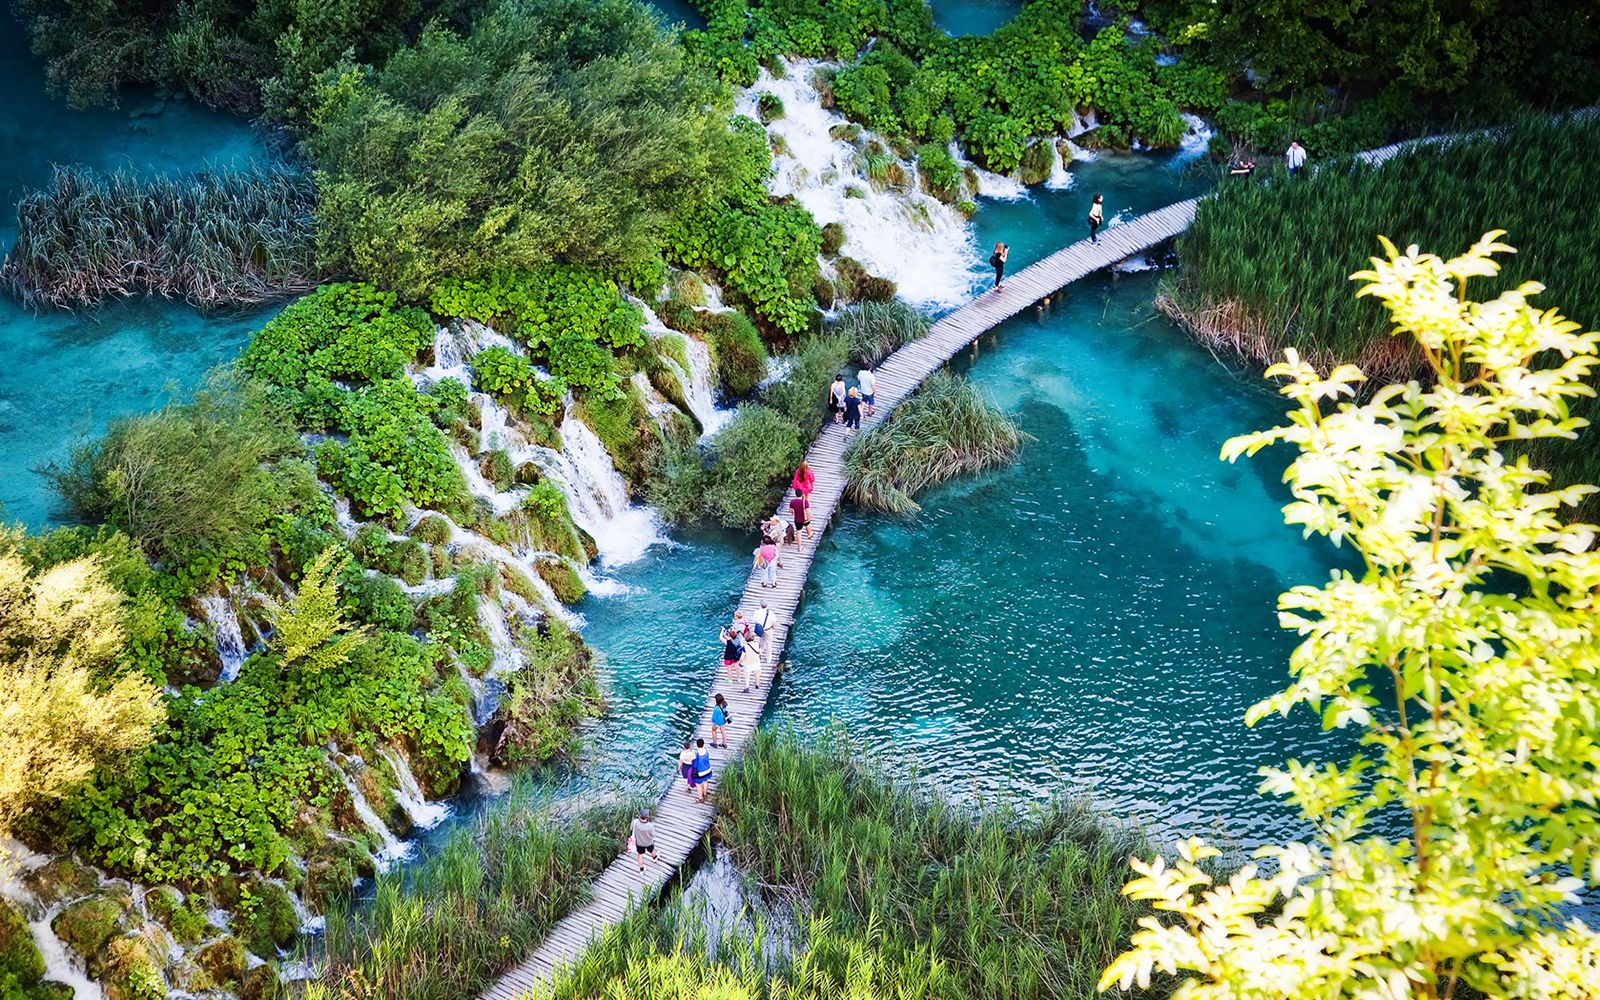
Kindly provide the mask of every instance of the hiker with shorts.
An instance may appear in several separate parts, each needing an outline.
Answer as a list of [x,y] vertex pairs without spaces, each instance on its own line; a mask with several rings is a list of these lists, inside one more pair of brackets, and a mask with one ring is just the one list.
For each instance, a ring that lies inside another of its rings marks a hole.
[[650,817],[650,810],[644,807],[632,822],[630,840],[641,873],[645,871],[645,854],[648,853],[652,859],[656,859],[655,840],[655,829]]
[[876,377],[872,362],[866,360],[859,371],[857,378],[865,415],[870,418],[875,415]]

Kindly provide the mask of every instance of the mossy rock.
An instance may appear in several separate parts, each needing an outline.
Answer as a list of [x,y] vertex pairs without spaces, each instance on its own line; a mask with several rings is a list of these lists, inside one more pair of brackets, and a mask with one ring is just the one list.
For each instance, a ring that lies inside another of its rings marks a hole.
[[521,463],[516,467],[514,475],[515,482],[520,485],[534,485],[543,479],[543,470],[535,463],[530,461]]
[[830,222],[821,228],[821,253],[827,257],[832,257],[838,254],[846,238],[846,232],[842,224],[838,222]]
[[508,453],[503,449],[494,449],[485,454],[479,461],[479,472],[501,492],[509,490],[515,481],[515,467]]
[[26,875],[23,880],[27,888],[37,897],[41,904],[47,907],[66,900],[84,896],[94,891],[99,885],[99,877],[94,870],[67,857],[57,857]]
[[241,1000],[276,1000],[282,994],[277,963],[270,962],[250,969],[243,976],[239,989]]
[[842,123],[830,127],[829,134],[830,138],[837,141],[852,143],[858,140],[862,133],[861,125],[854,123]]
[[574,529],[578,536],[585,554],[585,563],[591,563],[598,558],[599,551],[597,542],[589,533],[580,526],[574,525]]
[[239,931],[248,949],[263,959],[270,959],[293,941],[299,929],[299,917],[287,890],[273,882],[257,879],[249,886],[251,903],[239,922]]
[[448,543],[452,534],[451,526],[444,517],[437,515],[429,515],[421,518],[411,530],[411,535],[416,541],[430,545],[440,545]]
[[768,352],[755,325],[741,313],[730,312],[717,315],[708,324],[708,345],[714,357],[716,370],[724,390],[731,396],[737,398],[749,395],[767,375]]
[[140,938],[131,936],[114,940],[107,945],[101,964],[100,978],[105,991],[106,1000],[165,1000],[168,994],[164,978],[147,942]]
[[567,561],[554,559],[542,559],[537,562],[535,567],[541,578],[552,590],[560,601],[565,604],[575,604],[586,595],[586,588],[578,574]]
[[1019,163],[1018,174],[1019,180],[1025,185],[1037,185],[1047,180],[1053,167],[1052,144],[1048,141],[1040,141],[1032,144],[1025,149]]
[[330,902],[347,898],[358,878],[370,877],[375,874],[375,866],[370,854],[356,843],[339,837],[329,836],[305,853],[306,872],[302,886],[302,897],[314,910],[325,910]]
[[207,933],[209,923],[198,897],[193,895],[185,897],[175,889],[168,887],[158,887],[147,891],[145,898],[145,907],[159,924],[165,928],[179,943],[190,945],[198,943]]
[[248,953],[245,947],[237,938],[226,936],[201,949],[195,956],[196,961],[215,985],[225,987],[237,983],[248,969]]
[[813,295],[820,307],[824,309],[831,309],[835,304],[837,293],[833,280],[819,274],[813,281],[812,289]]
[[8,978],[24,987],[30,987],[37,983],[44,974],[45,964],[42,956],[35,945],[25,917],[7,901],[0,899],[0,984],[4,984]]
[[500,564],[499,569],[502,587],[521,598],[534,607],[538,607],[542,598],[538,590],[527,575],[520,570],[510,565]]
[[704,307],[707,301],[705,286],[699,277],[690,271],[678,271],[671,277],[669,299],[678,301],[693,307]]
[[897,286],[895,282],[886,278],[870,275],[856,284],[856,300],[867,302],[887,302],[893,300],[897,293]]
[[909,176],[903,164],[897,161],[890,164],[886,169],[885,180],[888,185],[895,188],[905,188],[909,182]]
[[67,906],[52,921],[52,929],[62,941],[87,963],[116,935],[127,929],[128,903],[106,895],[96,895],[78,901]]

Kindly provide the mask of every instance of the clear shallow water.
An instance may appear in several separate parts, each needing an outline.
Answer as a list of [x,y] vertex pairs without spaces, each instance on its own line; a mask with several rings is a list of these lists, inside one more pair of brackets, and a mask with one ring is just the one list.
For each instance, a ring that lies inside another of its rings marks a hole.
[[1021,10],[1022,4],[1019,0],[936,0],[931,4],[935,26],[953,36],[990,34],[1012,19]]
[[[1033,435],[1017,465],[931,492],[920,515],[896,519],[845,509],[816,561],[770,715],[808,731],[837,721],[870,747],[961,798],[1006,793],[1035,798],[1065,785],[1166,834],[1202,833],[1251,844],[1295,829],[1283,810],[1254,793],[1257,767],[1328,747],[1310,714],[1246,730],[1241,719],[1249,704],[1282,685],[1293,639],[1275,626],[1275,595],[1295,583],[1322,579],[1335,555],[1282,525],[1281,458],[1228,467],[1216,458],[1225,437],[1278,420],[1285,407],[1265,386],[1233,376],[1150,308],[1158,276],[1148,273],[1105,273],[1079,283],[1048,310],[1026,313],[996,331],[956,364]],[[595,732],[606,768],[668,772],[667,754],[696,717],[716,651],[715,631],[734,604],[749,543],[720,534],[690,534],[682,544],[617,572],[633,593],[585,601],[588,640],[605,654],[619,713]],[[1019,268],[1078,236],[1090,191],[1106,193],[1108,218],[1161,206],[1198,188],[1181,162],[1158,157],[1106,157],[1074,165],[1075,187],[1017,202],[986,202],[975,220],[983,244],[1006,238]]]
[[[7,361],[0,369],[0,498],[6,518],[38,527],[48,522],[53,498],[43,480],[32,471],[40,463],[62,457],[76,436],[97,433],[116,415],[147,411],[165,401],[169,387],[186,392],[207,369],[232,359],[267,313],[208,318],[185,306],[158,300],[122,303],[80,316],[62,313],[32,314],[0,295],[0,349]],[[28,53],[21,31],[7,10],[0,14],[0,87],[7,99],[0,107],[0,244],[8,251],[16,236],[15,204],[24,189],[47,183],[53,163],[147,172],[190,171],[209,165],[242,164],[266,152],[253,131],[237,119],[179,101],[158,102],[150,94],[128,94],[121,108],[75,112],[44,94],[42,66]]]

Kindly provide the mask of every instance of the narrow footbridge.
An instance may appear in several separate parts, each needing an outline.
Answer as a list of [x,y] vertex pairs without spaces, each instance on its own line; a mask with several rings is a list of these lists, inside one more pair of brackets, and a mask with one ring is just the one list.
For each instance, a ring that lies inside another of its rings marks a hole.
[[[1085,240],[1067,247],[1009,277],[1002,291],[987,291],[932,325],[924,336],[899,348],[878,366],[877,417],[863,419],[863,429],[884,419],[934,372],[988,330],[1080,278],[1173,238],[1193,220],[1197,201],[1189,199],[1103,230],[1098,245]],[[615,859],[593,884],[592,900],[560,921],[533,955],[503,976],[482,995],[482,1000],[518,1000],[548,982],[558,969],[579,959],[591,941],[619,922],[632,906],[652,900],[710,830],[715,814],[713,804],[698,804],[675,779],[653,809],[658,855],[641,874],[631,854]],[[761,689],[746,694],[723,678],[717,653],[708,639],[706,657],[710,686],[697,736],[709,736],[711,697],[721,692],[729,703],[728,750],[713,750],[713,768],[719,776],[755,729],[772,686],[773,666],[780,662],[814,555],[839,505],[845,484],[844,461],[847,439],[841,426],[827,423],[805,456],[816,477],[811,510],[814,538],[801,538],[801,549],[785,551],[776,589],[763,587],[752,570],[737,606],[752,620],[765,599],[779,622],[770,636]],[[788,520],[786,500],[777,513]]]

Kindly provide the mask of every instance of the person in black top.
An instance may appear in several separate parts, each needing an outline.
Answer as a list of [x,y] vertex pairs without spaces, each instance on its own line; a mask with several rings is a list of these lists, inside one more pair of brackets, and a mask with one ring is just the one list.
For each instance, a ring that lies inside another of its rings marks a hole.
[[1229,175],[1245,176],[1249,176],[1253,174],[1256,164],[1253,158],[1246,158],[1240,160],[1236,166],[1232,167],[1229,171]]
[[998,291],[1003,287],[1003,276],[1005,264],[1009,251],[1009,246],[1002,242],[996,242],[994,251],[989,260],[989,264],[994,268],[996,275],[994,289]]
[[847,395],[844,413],[844,424],[847,429],[859,430],[860,426],[862,402],[858,388],[852,387]]

